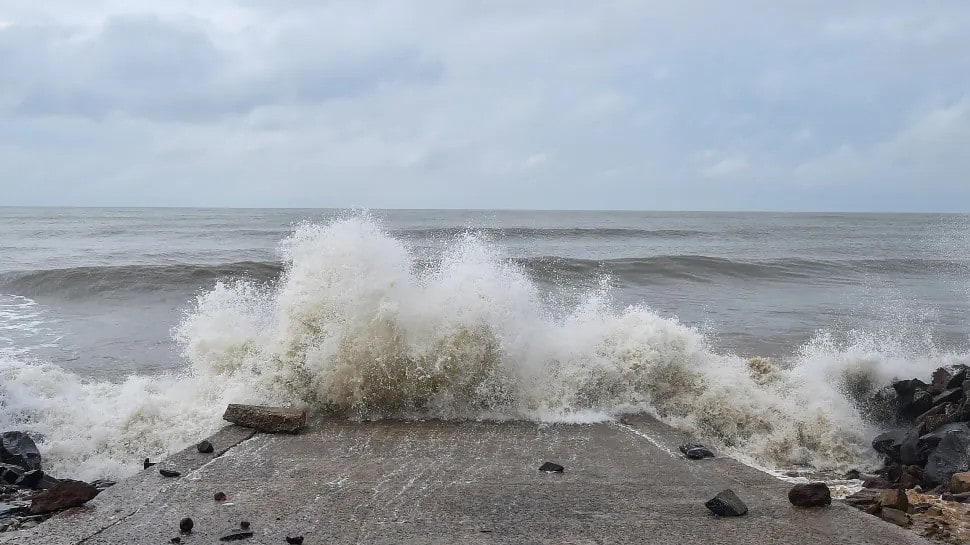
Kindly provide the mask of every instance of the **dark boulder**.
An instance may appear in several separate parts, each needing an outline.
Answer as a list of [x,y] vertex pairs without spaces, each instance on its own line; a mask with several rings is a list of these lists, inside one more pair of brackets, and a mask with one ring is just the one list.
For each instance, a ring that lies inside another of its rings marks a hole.
[[304,540],[303,536],[287,536],[285,539],[287,544],[292,545],[303,545]]
[[804,484],[797,484],[792,487],[788,494],[789,501],[794,505],[798,507],[820,507],[830,505],[832,501],[831,497],[831,493],[827,485],[821,482]]
[[41,469],[41,463],[42,461],[40,453],[31,437],[23,432],[15,431],[11,432],[6,432],[0,435],[0,462],[18,466],[28,471]]
[[545,462],[539,467],[539,471],[543,472],[552,473],[564,473],[564,467],[558,464],[550,462]]
[[97,496],[100,490],[85,482],[70,480],[63,480],[51,488],[43,491],[34,496],[31,506],[31,514],[38,514],[46,513],[78,506],[83,504]]
[[873,449],[877,452],[884,455],[891,460],[898,462],[900,458],[900,450],[902,443],[906,436],[908,430],[904,429],[899,429],[882,433],[873,439],[872,444]]
[[922,483],[924,479],[924,473],[923,468],[917,465],[911,465],[905,467],[903,472],[898,482],[904,488],[909,489],[914,488]]
[[46,474],[41,470],[33,470],[25,473],[23,475],[16,483],[19,486],[27,488],[37,488],[44,478]]
[[933,400],[934,396],[929,391],[923,390],[918,390],[913,395],[911,399],[902,400],[900,407],[900,416],[906,419],[913,419],[933,408],[934,405]]
[[171,478],[178,477],[181,475],[180,472],[174,470],[166,469],[165,470],[164,468],[159,470],[160,475],[164,477]]
[[748,512],[748,508],[740,498],[730,489],[726,489],[718,494],[713,498],[705,503],[705,506],[716,515],[734,517],[746,515]]
[[191,533],[194,527],[194,520],[188,517],[184,517],[186,518],[181,519],[179,524],[179,528],[182,533],[186,534]]
[[963,387],[958,387],[943,391],[934,397],[933,400],[934,405],[940,405],[946,403],[951,403],[959,401],[963,396]]
[[220,491],[221,492],[216,492],[214,495],[214,500],[218,502],[222,502],[227,500],[227,495],[224,493]]
[[946,389],[950,381],[953,377],[953,373],[948,368],[942,367],[934,371],[931,376],[931,382],[927,390],[934,395],[938,394]]
[[715,457],[714,453],[709,448],[702,444],[696,443],[687,443],[680,445],[679,449],[687,458],[696,460]]
[[898,451],[899,455],[898,462],[904,465],[921,465],[925,464],[927,453],[922,453],[919,448],[920,436],[920,427],[914,427],[905,431],[900,442]]
[[942,426],[936,430],[921,436],[919,440],[919,448],[927,453],[927,458],[929,453],[933,451],[947,434],[954,432],[970,436],[970,427],[967,423],[959,422]]
[[918,391],[925,390],[928,385],[922,381],[914,378],[914,379],[903,380],[897,381],[892,384],[892,387],[900,397],[910,398]]
[[4,484],[14,485],[22,478],[25,472],[24,469],[18,466],[4,464],[0,466],[0,481]]
[[961,364],[951,367],[951,378],[946,385],[947,389],[955,388],[964,386],[964,382],[970,377],[970,366]]
[[198,452],[206,454],[214,452],[214,448],[212,444],[208,440],[204,440],[197,444],[197,448]]
[[949,484],[952,474],[970,470],[970,434],[959,430],[949,430],[929,456],[925,469],[924,480],[928,485]]

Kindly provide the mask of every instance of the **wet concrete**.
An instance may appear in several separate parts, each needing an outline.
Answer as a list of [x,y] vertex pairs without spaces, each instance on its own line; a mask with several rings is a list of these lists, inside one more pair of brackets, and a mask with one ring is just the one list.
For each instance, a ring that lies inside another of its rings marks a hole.
[[[529,423],[354,422],[317,420],[301,435],[266,435],[231,426],[210,439],[217,453],[200,455],[193,446],[164,463],[183,474],[179,479],[165,479],[154,467],[116,485],[85,506],[56,517],[34,529],[0,536],[1,544],[165,544],[178,534],[179,519],[190,515],[195,521],[193,534],[180,536],[183,544],[215,543],[246,519],[255,535],[242,543],[284,544],[286,535],[304,535],[306,544],[642,544],[695,543],[718,544],[926,544],[920,537],[841,504],[811,511],[792,507],[787,500],[788,485],[726,457],[691,462],[675,451],[685,437],[648,417],[634,417],[623,423],[545,426]],[[716,518],[702,504],[723,488],[733,488],[751,511],[743,518]],[[536,469],[547,460],[565,465],[564,474],[542,474]],[[220,504],[212,498],[220,490],[229,498]]]

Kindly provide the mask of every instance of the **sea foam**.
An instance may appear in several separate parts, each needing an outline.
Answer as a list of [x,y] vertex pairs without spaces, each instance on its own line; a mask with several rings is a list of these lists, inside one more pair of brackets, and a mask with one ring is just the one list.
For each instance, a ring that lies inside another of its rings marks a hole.
[[87,382],[53,365],[11,356],[0,358],[0,427],[33,430],[54,472],[86,479],[123,476],[136,470],[141,459],[170,453],[220,428],[222,411],[230,401],[295,405],[352,418],[526,419],[549,422],[586,422],[608,420],[627,412],[649,413],[690,434],[761,466],[839,469],[876,463],[868,443],[877,426],[865,419],[858,400],[896,377],[923,375],[936,365],[969,360],[961,354],[938,354],[922,345],[917,352],[890,335],[854,334],[837,338],[824,332],[786,361],[773,362],[718,353],[701,332],[643,306],[617,307],[606,282],[570,307],[552,306],[526,272],[473,234],[463,234],[430,266],[368,215],[353,215],[322,224],[301,224],[282,245],[284,272],[278,282],[226,280],[200,296],[173,333],[184,352],[185,370],[177,375],[129,377],[120,382]]

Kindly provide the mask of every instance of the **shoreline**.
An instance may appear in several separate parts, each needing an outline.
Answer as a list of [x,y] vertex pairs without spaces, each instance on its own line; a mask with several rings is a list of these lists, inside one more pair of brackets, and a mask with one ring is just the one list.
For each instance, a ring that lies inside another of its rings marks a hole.
[[[176,536],[183,543],[211,543],[244,520],[252,522],[253,543],[284,543],[288,535],[304,535],[307,543],[578,543],[617,542],[662,543],[717,539],[719,543],[930,543],[920,537],[838,502],[822,509],[799,509],[788,504],[786,482],[726,456],[692,462],[675,452],[686,436],[650,417],[637,415],[620,423],[538,425],[524,422],[489,423],[409,422],[355,422],[316,418],[298,435],[268,435],[229,425],[208,439],[216,448],[213,454],[200,454],[194,445],[113,486],[82,507],[69,510],[32,529],[0,535],[0,544],[167,543]],[[732,488],[751,507],[749,516],[733,519],[710,516],[703,503],[725,488]],[[535,469],[545,460],[565,465],[564,474],[542,474]],[[192,534],[179,535],[179,520],[191,516],[196,523]],[[181,477],[167,479],[157,473],[162,466],[180,471]],[[213,501],[215,492],[225,492],[227,501]]]

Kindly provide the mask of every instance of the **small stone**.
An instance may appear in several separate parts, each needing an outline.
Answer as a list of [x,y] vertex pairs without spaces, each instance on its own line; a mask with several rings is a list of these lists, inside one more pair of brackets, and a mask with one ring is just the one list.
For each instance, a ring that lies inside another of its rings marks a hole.
[[881,508],[878,514],[882,519],[903,527],[909,526],[912,522],[908,514],[898,510],[890,508]]
[[545,462],[539,467],[539,471],[550,473],[564,473],[564,467],[558,464],[550,462]]
[[819,507],[826,506],[831,504],[831,493],[827,485],[821,482],[804,484],[797,484],[792,487],[788,494],[789,501],[794,505],[798,507]]
[[190,517],[186,517],[181,519],[179,524],[179,528],[182,533],[191,533],[194,527],[194,522]]
[[208,440],[204,440],[197,444],[197,449],[199,453],[203,453],[207,454],[209,453],[213,453],[214,451],[213,445]]
[[241,426],[254,429],[258,431],[270,433],[296,433],[305,427],[307,415],[304,409],[235,404],[229,404],[224,414],[223,419]]
[[[290,545],[302,545],[304,540],[304,536],[286,536],[286,542]],[[482,530],[483,533],[491,532],[491,530]]]
[[970,492],[970,472],[960,472],[952,474],[950,482],[950,492],[954,494],[959,494],[967,492]]
[[862,475],[860,471],[855,469],[851,469],[844,475],[844,479],[849,480],[857,480],[861,479]]
[[177,536],[170,539],[170,541],[171,543],[176,544],[181,543],[181,538]]
[[880,476],[867,479],[863,482],[863,487],[870,489],[883,489],[892,488],[893,484],[887,479],[883,477]]
[[244,520],[240,522],[240,528],[244,529],[249,529],[251,525],[249,521]]
[[878,496],[878,503],[881,507],[895,509],[904,513],[908,511],[910,506],[906,492],[900,489],[886,489]]
[[153,466],[157,464],[152,462],[151,462],[149,458],[145,458],[143,464],[143,469],[147,469]]
[[181,476],[180,472],[174,470],[166,469],[159,469],[159,473],[164,477],[172,478]]
[[219,502],[226,501],[227,497],[225,493],[221,492],[216,492],[214,495],[214,500]]
[[970,498],[970,492],[961,492],[963,493],[951,494],[943,494],[941,498],[945,501],[949,501],[962,503],[967,502]]
[[43,491],[34,496],[31,506],[31,514],[41,514],[81,505],[97,496],[100,491],[93,486],[84,482],[64,479],[51,488]]
[[732,490],[727,489],[717,494],[714,498],[705,503],[705,506],[716,515],[721,516],[731,516],[736,517],[748,514],[748,508]]
[[702,444],[696,443],[685,443],[678,448],[688,459],[697,460],[705,458],[713,458],[715,455],[709,448]]
[[227,533],[219,539],[224,542],[235,541],[246,539],[253,537],[254,533],[252,531],[244,530],[238,530]]

